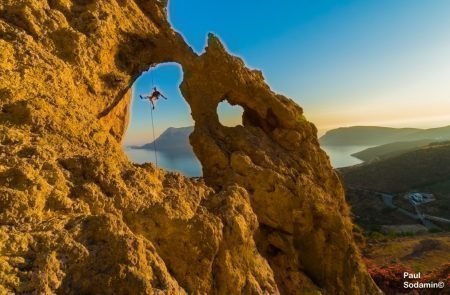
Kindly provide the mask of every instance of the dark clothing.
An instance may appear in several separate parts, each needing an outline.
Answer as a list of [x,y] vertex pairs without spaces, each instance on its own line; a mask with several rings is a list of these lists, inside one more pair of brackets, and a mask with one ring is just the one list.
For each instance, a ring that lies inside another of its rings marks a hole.
[[141,99],[148,99],[151,103],[152,104],[152,108],[155,109],[155,103],[153,103],[161,97],[164,97],[162,98],[167,99],[164,95],[157,90],[155,89],[150,96],[145,96],[144,98],[141,94]]
[[150,97],[151,99],[154,98],[159,99],[160,95],[161,97],[162,95],[158,90],[154,90]]
[[153,109],[155,109],[155,101],[157,101],[161,95],[162,98],[167,99],[162,93],[155,89],[150,96],[145,96],[140,95],[141,99],[148,99],[152,104]]

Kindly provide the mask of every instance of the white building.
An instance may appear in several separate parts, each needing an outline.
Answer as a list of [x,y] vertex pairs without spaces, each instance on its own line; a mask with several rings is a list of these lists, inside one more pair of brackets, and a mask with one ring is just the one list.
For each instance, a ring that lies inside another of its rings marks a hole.
[[425,193],[414,192],[410,192],[405,195],[405,198],[414,203],[415,204],[421,204],[429,202],[435,200],[433,194]]

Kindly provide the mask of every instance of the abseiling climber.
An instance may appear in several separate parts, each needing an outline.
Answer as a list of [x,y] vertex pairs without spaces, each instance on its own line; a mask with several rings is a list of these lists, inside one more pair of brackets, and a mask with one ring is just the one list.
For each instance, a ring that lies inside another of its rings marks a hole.
[[167,100],[167,96],[166,98],[160,91],[159,92],[155,86],[153,89],[153,90],[152,94],[148,96],[144,96],[140,95],[140,98],[143,99],[147,99],[151,102],[152,106],[152,109],[155,109],[155,102],[161,97],[162,97]]

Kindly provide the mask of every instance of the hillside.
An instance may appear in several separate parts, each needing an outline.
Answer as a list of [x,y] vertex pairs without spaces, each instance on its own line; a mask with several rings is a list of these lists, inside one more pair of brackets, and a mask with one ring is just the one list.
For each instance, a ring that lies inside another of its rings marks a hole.
[[450,179],[450,144],[445,144],[441,145],[429,146],[399,155],[388,159],[367,164],[363,164],[341,169],[346,183],[351,186],[367,188],[375,190],[390,192],[399,192],[408,190],[417,189],[427,186],[433,185],[446,180]]
[[381,160],[394,157],[407,152],[412,151],[416,149],[424,147],[435,141],[434,140],[426,139],[423,140],[396,142],[382,145],[366,149],[351,155],[365,162],[369,162],[377,160]]
[[361,217],[356,221],[365,228],[371,228],[385,224],[406,224],[418,222],[400,215],[382,203],[380,197],[376,192],[384,192],[394,195],[394,204],[412,212],[416,211],[402,195],[409,191],[420,191],[434,194],[436,200],[419,206],[421,212],[429,215],[438,216],[450,219],[450,144],[433,144],[424,147],[382,160],[350,167],[339,169],[347,188],[347,198],[353,208],[352,212]]
[[364,250],[365,257],[371,259],[379,265],[388,265],[395,261],[403,264],[408,268],[412,270],[428,273],[436,269],[436,266],[440,266],[450,261],[450,235],[441,233],[439,234],[432,234],[420,235],[412,237],[403,237],[378,240],[369,239],[369,244]]
[[392,209],[387,207],[383,202],[382,198],[377,194],[369,191],[347,188],[346,191],[346,197],[351,206],[355,221],[360,227],[367,231],[380,231],[383,225],[417,224],[417,221],[401,214]]
[[450,140],[450,126],[445,126],[443,127],[426,129],[420,131],[415,134],[413,134],[404,138],[401,139],[403,140],[408,140],[417,139],[415,140],[424,139],[433,139],[441,141]]
[[393,142],[404,136],[410,135],[420,131],[420,129],[410,128],[401,128],[403,129],[385,127],[367,126],[355,126],[351,127],[344,127],[331,130],[325,133],[320,139],[320,143],[323,145],[378,145]]
[[[370,272],[383,291],[387,294],[404,294],[404,290],[403,285],[404,283],[403,272],[421,272],[421,276],[420,281],[424,282],[437,281],[445,281],[448,287],[450,283],[449,271],[450,273],[450,236],[447,234],[427,234],[410,237],[385,238],[380,237],[367,240],[367,246],[364,250],[364,255],[367,260],[368,267]],[[436,292],[419,289],[410,294],[448,294],[448,290],[439,290]]]
[[192,147],[189,142],[189,136],[193,131],[195,127],[189,126],[191,127],[184,127],[178,128],[170,127],[163,132],[154,142],[148,143],[142,146],[134,146],[133,148],[139,149],[143,149],[154,150],[152,149],[161,150],[167,150],[183,152],[192,152]]
[[[248,69],[243,60],[229,54],[217,36],[208,35],[206,49],[197,55],[168,21],[166,1],[148,0],[119,1],[97,0],[80,0],[24,1],[4,0],[0,2],[0,294],[369,294],[380,294],[366,269],[353,234],[354,229],[341,181],[318,144],[316,127],[305,119],[302,108],[291,99],[271,91],[261,71]],[[184,77],[179,89],[189,105],[195,125],[190,141],[203,169],[204,179],[192,179],[162,170],[152,164],[134,165],[125,156],[121,142],[128,124],[132,89],[137,78],[151,68],[168,62],[180,64]],[[221,126],[216,107],[225,98],[230,104],[244,107],[243,125],[232,128]]]
[[322,145],[373,145],[373,146],[396,142],[414,141],[423,140],[437,140],[441,141],[446,140],[450,140],[450,126],[428,129],[406,128],[395,128],[368,126],[352,126],[354,127],[349,127],[334,129],[329,131],[319,139]]

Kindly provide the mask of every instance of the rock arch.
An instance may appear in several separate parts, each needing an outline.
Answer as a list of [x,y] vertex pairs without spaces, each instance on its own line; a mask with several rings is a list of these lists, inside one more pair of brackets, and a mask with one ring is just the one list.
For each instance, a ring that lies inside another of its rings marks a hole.
[[[315,127],[304,118],[301,108],[291,100],[271,91],[260,72],[247,69],[243,61],[228,54],[218,39],[210,34],[206,52],[199,57],[169,25],[163,1],[135,0],[131,1],[27,0],[21,1],[5,0],[0,5],[0,223],[0,261],[2,265],[0,292],[79,293],[154,293],[261,294],[325,292],[331,294],[376,294],[378,290],[365,270],[352,235],[352,224],[340,182],[318,144]],[[185,76],[180,89],[191,108],[195,129],[190,139],[204,170],[205,181],[193,180],[146,165],[133,165],[126,160],[119,143],[128,122],[129,88],[140,74],[154,64],[174,62],[182,65]],[[244,127],[224,129],[218,122],[216,106],[224,98],[244,108]]]

